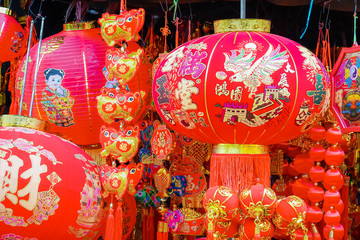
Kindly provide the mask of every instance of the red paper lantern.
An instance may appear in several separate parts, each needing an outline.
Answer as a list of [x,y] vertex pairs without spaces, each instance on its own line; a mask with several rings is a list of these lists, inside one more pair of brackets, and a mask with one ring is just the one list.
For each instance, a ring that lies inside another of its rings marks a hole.
[[339,190],[343,187],[344,183],[344,179],[340,171],[339,170],[334,168],[335,169],[331,169],[327,170],[324,176],[323,185],[327,190],[332,189],[334,186],[335,188],[335,189]]
[[210,35],[187,42],[175,49],[163,59],[156,73],[153,84],[154,103],[160,115],[168,125],[176,131],[200,141],[217,144],[222,143],[239,143],[246,144],[253,143],[266,145],[278,143],[294,138],[310,128],[316,120],[325,113],[330,95],[329,78],[325,69],[319,61],[310,51],[291,40],[273,34],[254,32],[231,32]]
[[1,155],[0,162],[0,207],[5,214],[0,219],[0,239],[7,239],[5,234],[13,233],[24,238],[35,239],[95,239],[102,227],[104,214],[100,192],[101,188],[99,170],[96,163],[82,150],[77,146],[70,142],[51,134],[31,129],[16,127],[0,127],[0,151]]
[[266,219],[261,220],[257,225],[255,222],[256,220],[252,218],[246,218],[242,223],[239,228],[239,232],[240,238],[242,240],[247,240],[258,239],[269,240],[273,237],[275,232],[275,228],[271,221],[270,221]]
[[340,142],[342,139],[342,135],[341,131],[337,128],[330,128],[326,131],[325,136],[326,140],[331,144],[335,144]]
[[257,184],[250,187],[252,188],[247,188],[242,191],[239,197],[240,202],[240,206],[243,212],[252,218],[261,219],[270,217],[274,214],[277,198],[275,192],[270,188],[266,188],[261,184]]
[[340,148],[331,146],[326,151],[324,159],[325,159],[326,164],[327,164],[330,166],[334,166],[336,167],[341,165],[345,159],[345,155],[344,151]]
[[324,148],[319,144],[315,145],[309,150],[309,152],[310,158],[315,161],[322,161],[324,159],[326,152]]
[[335,240],[342,240],[344,236],[344,227],[340,224],[336,226],[334,226],[326,225],[323,230],[323,232],[325,239],[330,240],[334,239]]
[[323,211],[318,207],[314,205],[308,208],[306,214],[306,222],[316,223],[321,221],[323,218]]
[[341,220],[341,216],[339,212],[336,210],[329,210],[328,212],[327,210],[324,216],[324,222],[328,225],[339,225]]
[[325,169],[320,166],[313,166],[309,171],[309,175],[310,179],[314,182],[319,182],[323,181],[325,174]]
[[294,166],[294,162],[291,162],[287,167],[287,174],[291,176],[298,176],[300,173],[296,170]]
[[151,148],[153,152],[157,157],[159,159],[166,159],[167,155],[171,152],[173,143],[173,141],[171,132],[167,129],[166,125],[162,125],[159,121],[155,121],[153,125],[154,126],[154,130],[153,135],[151,139]]
[[[35,97],[31,116],[51,122],[50,132],[58,133],[79,145],[99,144],[100,129],[103,122],[96,107],[98,95],[103,86],[112,86],[111,81],[107,83],[102,71],[105,64],[105,55],[108,49],[107,45],[100,36],[100,29],[94,28],[88,23],[84,23],[76,30],[72,29],[73,24],[65,24],[65,30],[43,40],[40,56],[40,63],[36,86]],[[23,115],[29,115],[34,77],[38,44],[30,50],[30,61],[28,67],[27,77],[24,96]],[[142,57],[142,62],[136,75],[128,85],[130,92],[150,92],[149,74],[148,70],[151,66]],[[21,64],[17,73],[14,103],[19,105],[24,75],[25,63],[25,58]],[[140,47],[134,42],[129,42],[127,50],[131,52],[136,50]],[[148,108],[150,95],[149,93],[142,107]],[[137,116],[143,116],[147,109],[137,110]],[[13,105],[13,113],[17,114],[17,106]]]
[[310,188],[307,194],[308,195],[308,199],[312,202],[319,202],[323,200],[324,196],[324,191],[321,187],[317,186],[314,186]]
[[0,63],[6,62],[14,59],[24,54],[26,50],[26,45],[25,32],[24,30],[11,14],[11,10],[0,6],[0,27],[1,25],[0,33],[1,31],[0,38],[0,44],[1,48],[0,57]]
[[305,226],[305,220],[307,207],[304,201],[300,198],[292,195],[278,201],[277,204],[275,213],[273,217],[273,222],[276,227],[282,229],[282,230],[287,229],[290,234],[294,232],[295,230],[299,229],[303,229]]
[[203,202],[204,207],[207,215],[207,219],[211,221],[215,220],[215,221],[223,221],[221,222],[233,220],[237,214],[239,206],[239,201],[238,194],[234,191],[233,191],[226,187],[222,186],[212,187],[207,190]]
[[318,142],[322,140],[325,136],[325,129],[324,127],[319,125],[316,125],[313,127],[307,132],[311,139]]
[[310,158],[309,153],[303,153],[298,155],[297,155],[294,160],[294,167],[297,172],[302,173],[308,173],[310,169],[310,168],[314,166],[314,159]]
[[292,188],[293,194],[305,200],[309,199],[308,198],[308,193],[310,189],[311,188],[313,187],[313,183],[306,177],[302,177],[298,179],[293,183]]
[[323,208],[324,212],[326,212],[332,209],[332,208],[337,211],[341,214],[343,212],[344,208],[344,204],[342,200],[338,201],[340,202],[334,204],[334,203],[326,201],[325,200],[323,204]]
[[324,195],[324,204],[325,202],[327,203],[334,204],[338,203],[341,199],[341,197],[340,193],[336,190],[329,189],[331,190],[327,190]]

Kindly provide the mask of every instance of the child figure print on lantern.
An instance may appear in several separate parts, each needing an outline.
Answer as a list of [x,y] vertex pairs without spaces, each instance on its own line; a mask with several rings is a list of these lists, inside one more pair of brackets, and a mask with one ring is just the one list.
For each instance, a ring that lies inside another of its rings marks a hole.
[[66,127],[70,126],[74,124],[73,114],[71,109],[74,103],[74,99],[70,95],[70,91],[61,85],[65,75],[65,72],[60,69],[47,68],[44,72],[46,84],[47,86],[43,89],[42,94],[42,98],[41,103],[45,111],[50,122],[62,127]]

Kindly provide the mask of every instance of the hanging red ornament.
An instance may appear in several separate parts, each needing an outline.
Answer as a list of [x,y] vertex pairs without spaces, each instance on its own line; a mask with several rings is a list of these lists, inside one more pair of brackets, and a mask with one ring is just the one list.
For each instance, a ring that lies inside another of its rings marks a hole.
[[341,165],[345,159],[345,154],[343,150],[339,147],[330,146],[326,151],[325,157],[324,158],[327,165],[332,166],[336,167]]
[[327,190],[332,189],[334,186],[335,188],[335,189],[339,190],[343,187],[344,183],[344,179],[341,172],[337,169],[334,168],[332,169],[327,170],[324,176],[323,185]]
[[103,196],[107,198],[110,194],[114,194],[117,200],[121,199],[122,197],[125,193],[127,189],[128,183],[128,169],[126,168],[121,169],[104,164],[100,167],[101,171],[101,181],[102,185],[104,188]]
[[241,240],[247,240],[260,239],[269,240],[273,237],[275,232],[275,228],[271,221],[267,219],[263,219],[260,221],[256,221],[258,220],[248,217],[244,219],[240,225],[239,230],[239,236]]
[[233,237],[237,234],[239,225],[234,222],[216,222],[216,224],[214,226],[214,234],[213,232],[214,239],[228,239]]
[[343,212],[344,208],[344,204],[342,200],[341,199],[338,203],[326,202],[324,200],[323,204],[323,208],[324,212],[326,212],[332,209],[332,208],[337,211],[341,214]]
[[318,166],[313,166],[309,171],[309,176],[311,180],[311,181],[315,182],[319,182],[323,181],[325,175],[325,171],[323,167],[316,165]]
[[344,227],[340,224],[336,226],[325,225],[323,232],[325,239],[330,240],[342,240],[344,236]]
[[110,46],[114,46],[115,44],[119,44],[123,41],[130,41],[134,40],[137,41],[141,38],[138,33],[143,26],[145,19],[145,10],[142,8],[138,9],[132,9],[129,11],[123,11],[118,15],[114,14],[104,13],[98,22],[101,26],[101,34],[106,43]]
[[314,186],[310,188],[307,194],[308,195],[308,199],[312,202],[321,202],[323,200],[324,196],[324,192],[323,188],[320,187],[316,185],[314,185]]
[[338,203],[341,199],[341,195],[340,195],[339,191],[330,189],[331,190],[327,190],[324,195],[324,203],[329,203],[334,204]]
[[314,145],[309,151],[310,158],[315,161],[322,161],[325,157],[326,151],[322,145],[318,144],[316,145]]
[[293,194],[305,200],[306,200],[308,199],[308,195],[309,189],[313,187],[313,183],[309,178],[305,177],[302,177],[296,180],[295,181],[292,186],[292,190]]
[[239,198],[240,202],[240,206],[243,212],[247,215],[252,218],[258,219],[262,219],[267,218],[272,216],[275,210],[276,203],[277,199],[275,192],[270,188],[265,188],[265,186],[261,184],[257,184],[250,187],[252,188],[247,188],[243,190],[240,194]]
[[298,176],[300,173],[295,169],[294,162],[292,162],[287,166],[287,170],[286,170],[288,175],[293,176]]
[[323,218],[323,211],[318,206],[314,205],[312,205],[307,209],[306,216],[306,222],[316,223],[321,221]]
[[301,148],[297,146],[290,145],[290,147],[289,145],[286,151],[286,155],[291,158],[295,158],[298,154],[301,154]]
[[173,140],[171,132],[168,130],[166,124],[162,125],[157,119],[153,124],[154,128],[153,137],[152,135],[151,144],[151,148],[156,157],[161,160],[166,159],[167,155],[171,152],[173,145]]
[[0,44],[1,48],[0,59],[0,64],[14,59],[24,54],[26,50],[26,46],[25,31],[12,15],[12,11],[9,9],[0,6],[0,27],[1,25],[0,33],[1,31],[0,38]]
[[326,131],[325,136],[325,137],[328,143],[333,144],[339,143],[342,139],[342,135],[340,130],[337,128],[330,128]]
[[314,159],[311,159],[309,155],[309,153],[304,153],[297,155],[294,160],[294,167],[297,172],[302,173],[308,173],[310,169],[310,168],[314,166]]
[[313,236],[311,232],[306,229],[307,230],[302,229],[298,229],[296,230],[295,230],[293,234],[289,237],[289,239],[294,240],[302,240],[306,239],[309,240],[313,240]]
[[168,197],[167,192],[166,194],[168,188],[170,187],[171,181],[171,176],[169,172],[167,171],[165,167],[161,167],[154,175],[154,179],[155,185],[158,191],[158,195],[161,199],[162,198]]
[[316,125],[310,129],[307,133],[310,137],[313,140],[317,142],[321,141],[325,136],[325,128],[323,126],[319,125]]
[[333,226],[331,225],[335,225],[335,226],[340,224],[341,218],[341,217],[340,213],[336,210],[328,210],[330,211],[326,211],[324,217],[324,222],[328,225]]
[[[0,127],[0,177],[0,207],[1,211],[0,226],[0,239],[7,239],[8,233],[15,233],[17,239],[52,239],[56,240],[65,239],[97,239],[98,232],[102,230],[104,211],[102,198],[100,194],[101,188],[98,165],[85,152],[71,142],[51,134],[27,128],[17,127]],[[21,118],[17,123],[22,122],[29,126],[34,126],[29,123],[28,118]]]

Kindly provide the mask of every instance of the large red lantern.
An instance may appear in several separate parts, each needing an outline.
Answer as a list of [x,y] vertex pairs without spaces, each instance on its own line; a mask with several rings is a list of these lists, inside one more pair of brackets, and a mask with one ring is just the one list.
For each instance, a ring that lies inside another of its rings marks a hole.
[[[97,144],[101,127],[103,121],[100,117],[96,107],[97,103],[97,98],[103,86],[113,86],[110,81],[106,82],[103,72],[105,64],[105,54],[109,48],[100,35],[100,29],[94,28],[89,22],[78,24],[65,24],[63,31],[43,40],[40,55],[40,63],[37,78],[36,88],[32,112],[31,116],[51,122],[50,132],[58,133],[79,145]],[[141,63],[138,71],[128,86],[129,92],[150,92],[150,65],[141,57]],[[23,106],[23,115],[29,115],[33,85],[38,45],[35,45],[30,51],[30,59],[28,67]],[[17,115],[17,106],[20,100],[25,68],[25,59],[17,72],[13,113]],[[137,116],[143,115],[149,103],[150,94],[147,94],[146,103],[143,102],[141,111],[137,111]],[[128,52],[135,51],[140,47],[134,42],[128,42]]]
[[0,44],[1,48],[0,57],[0,63],[9,61],[14,59],[24,54],[26,49],[26,45],[25,32],[24,30],[11,14],[11,10],[6,8],[0,7]]
[[[153,97],[157,110],[166,123],[176,131],[202,142],[217,144],[221,143],[258,144],[268,145],[285,141],[297,137],[310,128],[314,122],[320,118],[327,109],[330,99],[329,78],[325,69],[317,58],[307,49],[295,42],[284,37],[262,32],[224,32],[195,39],[184,44],[175,49],[163,59],[155,75],[153,85]],[[246,18],[243,23],[248,23]]]
[[4,236],[13,234],[21,239],[95,239],[102,227],[104,214],[102,202],[99,169],[94,161],[82,150],[74,144],[57,136],[47,133],[32,129],[19,127],[0,127],[0,227],[0,239],[8,239]]

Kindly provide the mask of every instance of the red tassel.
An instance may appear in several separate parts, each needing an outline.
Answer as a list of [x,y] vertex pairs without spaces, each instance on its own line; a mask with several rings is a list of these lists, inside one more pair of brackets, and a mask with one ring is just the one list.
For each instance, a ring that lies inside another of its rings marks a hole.
[[260,228],[257,224],[255,227],[255,231],[254,238],[256,240],[260,240],[261,238],[260,232]]
[[111,200],[109,212],[107,219],[105,234],[105,236],[104,240],[113,240],[114,238],[114,229],[115,225],[113,205],[113,195],[111,195]]
[[121,199],[118,203],[117,209],[115,215],[115,227],[116,225],[115,234],[115,240],[122,240],[123,232],[123,214],[122,207],[123,203]]

